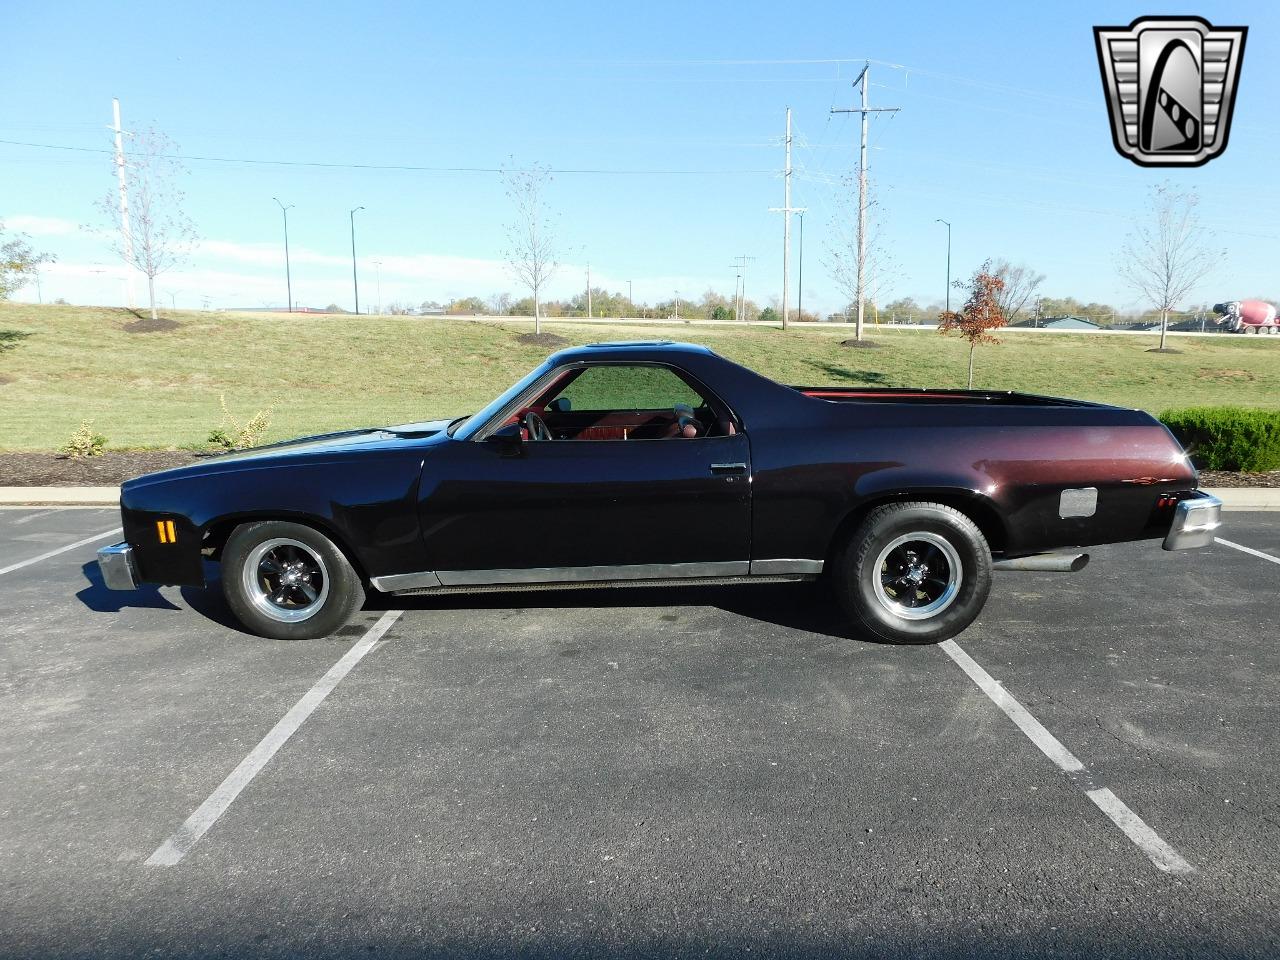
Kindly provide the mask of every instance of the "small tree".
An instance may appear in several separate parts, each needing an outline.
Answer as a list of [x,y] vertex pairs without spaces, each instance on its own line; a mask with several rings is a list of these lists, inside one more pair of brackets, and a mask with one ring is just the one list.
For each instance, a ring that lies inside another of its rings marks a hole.
[[1165,352],[1169,313],[1223,260],[1226,251],[1208,246],[1208,236],[1200,221],[1197,210],[1199,199],[1194,190],[1180,191],[1167,181],[1151,188],[1150,199],[1153,220],[1136,228],[1127,238],[1122,249],[1119,271],[1122,278],[1153,305],[1161,317],[1159,351]]
[[3,222],[0,222],[0,301],[6,300],[15,292],[35,278],[40,265],[54,260],[53,255],[34,251],[25,234],[16,234],[9,238],[5,239]]
[[557,269],[555,238],[545,199],[546,189],[552,179],[549,166],[535,164],[528,169],[518,169],[513,166],[505,167],[502,174],[508,196],[514,207],[512,220],[507,229],[508,246],[505,257],[515,277],[530,290],[533,298],[535,333],[540,333],[541,293]]
[[147,276],[151,318],[157,318],[155,284],[156,277],[183,262],[197,238],[194,225],[182,209],[184,194],[178,184],[186,168],[175,158],[176,144],[152,128],[131,136],[124,166],[124,177],[128,209],[128,221],[121,216],[118,193],[113,188],[97,205],[112,227],[109,232],[114,250],[126,264]]
[[[884,211],[878,199],[872,198],[867,202],[865,245],[859,242],[858,213],[856,192],[851,186],[857,182],[857,171],[848,181],[846,188],[841,190],[835,203],[835,211],[830,221],[826,253],[823,262],[837,288],[852,305],[852,310],[847,312],[856,317],[859,299],[864,303],[864,317],[867,307],[882,300],[898,274],[898,266],[885,241]],[[859,326],[855,332],[855,340],[862,342],[863,330]]]
[[1006,326],[1007,321],[1000,307],[999,298],[1004,286],[1003,281],[991,271],[991,263],[987,260],[968,281],[956,280],[953,286],[970,291],[961,312],[945,311],[939,314],[939,333],[946,334],[953,330],[959,331],[969,342],[968,389],[973,388],[974,357],[976,346],[981,343],[999,343],[998,339],[987,331]]
[[1046,277],[1025,265],[1015,265],[1004,259],[995,261],[991,273],[1002,281],[1004,285],[997,299],[1007,323],[1012,324],[1016,321]]

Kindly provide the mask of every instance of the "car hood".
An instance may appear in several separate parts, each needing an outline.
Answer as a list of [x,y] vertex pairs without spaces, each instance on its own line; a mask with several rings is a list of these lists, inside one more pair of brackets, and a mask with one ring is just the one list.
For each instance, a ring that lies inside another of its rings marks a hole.
[[452,420],[435,420],[409,423],[385,427],[356,429],[298,438],[241,451],[214,455],[194,463],[171,469],[148,474],[126,481],[124,487],[129,487],[243,469],[281,465],[314,457],[337,456],[360,452],[399,451],[410,445],[419,448],[433,445],[447,437],[446,429]]

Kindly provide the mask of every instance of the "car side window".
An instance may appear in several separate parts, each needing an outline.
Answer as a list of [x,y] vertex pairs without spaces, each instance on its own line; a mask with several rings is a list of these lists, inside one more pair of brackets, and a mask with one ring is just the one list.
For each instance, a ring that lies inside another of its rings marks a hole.
[[583,413],[592,412],[671,410],[680,404],[697,410],[707,402],[682,379],[668,368],[648,365],[606,365],[587,368],[549,401],[562,408]]
[[721,403],[704,394],[669,367],[651,364],[604,364],[582,368],[560,386],[544,394],[537,405],[538,414],[552,440],[628,440],[691,439],[733,435],[737,430],[731,416]]

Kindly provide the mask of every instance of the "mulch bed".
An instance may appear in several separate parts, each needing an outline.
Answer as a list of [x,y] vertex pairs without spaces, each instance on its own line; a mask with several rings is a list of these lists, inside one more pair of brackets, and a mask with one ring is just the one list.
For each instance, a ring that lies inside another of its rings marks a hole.
[[[0,486],[83,486],[116,485],[135,476],[192,463],[211,455],[186,451],[136,451],[132,452],[108,452],[98,457],[76,459],[60,454],[24,452],[0,453]],[[1255,487],[1280,488],[1280,471],[1257,473],[1244,473],[1220,471],[1204,471],[1199,474],[1202,487]]]
[[96,457],[72,458],[61,454],[20,452],[0,453],[0,486],[114,486],[128,479],[147,473],[192,463],[209,455],[185,451],[137,451],[133,452],[108,452]]
[[516,339],[522,344],[546,347],[559,347],[570,343],[566,338],[550,332],[540,332],[536,333],[526,333],[518,335]]
[[1199,475],[1199,482],[1202,487],[1229,487],[1236,488],[1251,487],[1280,488],[1280,471],[1254,473],[1219,471],[1201,471]]
[[172,331],[179,328],[181,324],[171,319],[161,317],[157,318],[145,317],[126,323],[121,327],[125,332],[135,334]]

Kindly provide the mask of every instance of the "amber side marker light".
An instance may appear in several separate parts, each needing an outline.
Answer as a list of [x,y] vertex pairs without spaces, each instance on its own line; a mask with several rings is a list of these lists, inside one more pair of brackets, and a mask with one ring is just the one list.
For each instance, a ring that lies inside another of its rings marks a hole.
[[176,536],[173,520],[157,520],[156,524],[159,540],[162,544],[170,544],[176,542]]

